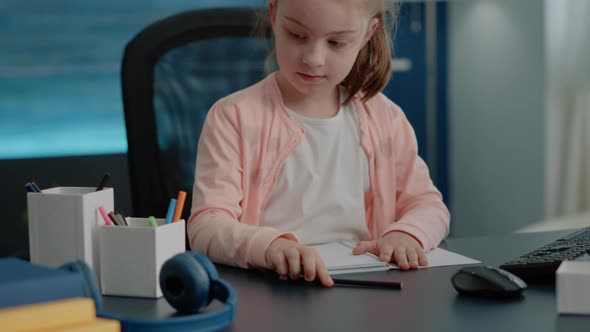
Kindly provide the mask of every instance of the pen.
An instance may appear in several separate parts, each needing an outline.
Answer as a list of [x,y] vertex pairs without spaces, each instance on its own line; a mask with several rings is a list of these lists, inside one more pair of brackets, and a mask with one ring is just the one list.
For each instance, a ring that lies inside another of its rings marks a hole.
[[156,228],[158,227],[156,219],[152,216],[150,216],[149,218],[148,216],[148,221],[151,227],[155,229]]
[[396,289],[401,290],[402,286],[401,282],[389,281],[382,281],[360,280],[340,278],[332,278],[334,285],[338,285],[357,286],[373,288],[379,288]]
[[174,215],[177,200],[173,198],[170,202],[165,221],[165,224],[167,224],[171,223],[173,218],[173,213]]
[[32,181],[31,184],[35,189],[37,192],[42,192],[42,191],[34,181]]
[[103,190],[104,187],[110,178],[110,173],[104,173],[103,177],[96,190],[97,191]]
[[181,219],[181,216],[186,197],[186,192],[184,191],[179,191],[173,218],[172,221],[175,222]]
[[105,210],[103,206],[99,206],[98,209],[104,220],[106,225],[113,225],[113,224]]
[[25,188],[26,188],[28,192],[38,192],[33,185],[29,182],[25,184]]

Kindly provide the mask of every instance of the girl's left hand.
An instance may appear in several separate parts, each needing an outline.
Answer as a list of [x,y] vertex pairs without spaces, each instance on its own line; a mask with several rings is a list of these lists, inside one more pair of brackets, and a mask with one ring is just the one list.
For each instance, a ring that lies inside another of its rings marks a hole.
[[353,250],[353,254],[358,255],[369,252],[379,257],[380,260],[388,262],[395,262],[401,270],[416,269],[420,266],[425,266],[428,264],[426,256],[418,241],[411,236],[405,233],[397,231],[393,231],[386,234],[378,240],[368,241],[359,241]]

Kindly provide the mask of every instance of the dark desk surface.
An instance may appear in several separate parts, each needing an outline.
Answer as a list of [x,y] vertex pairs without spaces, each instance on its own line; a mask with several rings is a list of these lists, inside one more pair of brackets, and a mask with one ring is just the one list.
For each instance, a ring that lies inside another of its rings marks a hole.
[[[530,284],[522,299],[514,301],[494,300],[459,296],[450,283],[450,277],[460,266],[438,267],[405,272],[395,270],[365,274],[352,274],[350,278],[403,281],[403,290],[392,290],[340,287],[326,289],[300,282],[278,280],[269,273],[220,266],[220,276],[234,286],[238,294],[238,306],[236,318],[228,331],[420,331],[581,331],[590,328],[590,316],[563,316],[557,315],[554,285]],[[441,247],[481,261],[485,264],[496,266],[572,231],[452,239],[445,241]],[[164,299],[152,300],[105,296],[103,309],[135,317],[165,317],[173,314],[173,310]],[[209,309],[214,310],[220,303],[214,303]]]

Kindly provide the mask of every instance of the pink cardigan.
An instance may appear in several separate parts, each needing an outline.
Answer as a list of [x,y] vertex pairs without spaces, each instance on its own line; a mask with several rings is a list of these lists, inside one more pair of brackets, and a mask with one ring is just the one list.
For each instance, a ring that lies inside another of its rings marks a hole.
[[[192,249],[203,252],[215,262],[242,267],[266,267],[265,250],[272,240],[280,236],[298,241],[294,234],[281,232],[274,228],[259,226],[259,219],[284,162],[304,135],[303,129],[287,114],[274,73],[252,86],[219,100],[209,111],[199,140],[191,214],[188,221],[187,230]],[[370,189],[365,196],[366,222],[372,239],[376,239],[391,231],[405,232],[417,239],[426,251],[436,247],[448,232],[450,216],[439,192],[431,181],[426,164],[417,154],[417,144],[413,130],[400,108],[380,93],[364,103],[358,95],[352,100],[359,116],[361,144],[368,158]]]

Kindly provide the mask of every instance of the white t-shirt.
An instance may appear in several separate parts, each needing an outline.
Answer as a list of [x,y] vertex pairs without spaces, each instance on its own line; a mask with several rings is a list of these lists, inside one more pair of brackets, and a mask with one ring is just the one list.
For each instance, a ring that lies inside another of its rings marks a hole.
[[324,119],[316,119],[304,117],[289,109],[289,115],[305,129],[304,138],[286,160],[271,193],[267,206],[262,212],[261,225],[273,227],[283,232],[291,232],[297,235],[302,244],[313,244],[330,242],[340,240],[369,240],[369,235],[365,215],[364,196],[369,187],[368,164],[366,155],[360,144],[358,115],[351,102],[345,106],[341,106],[335,117]]

